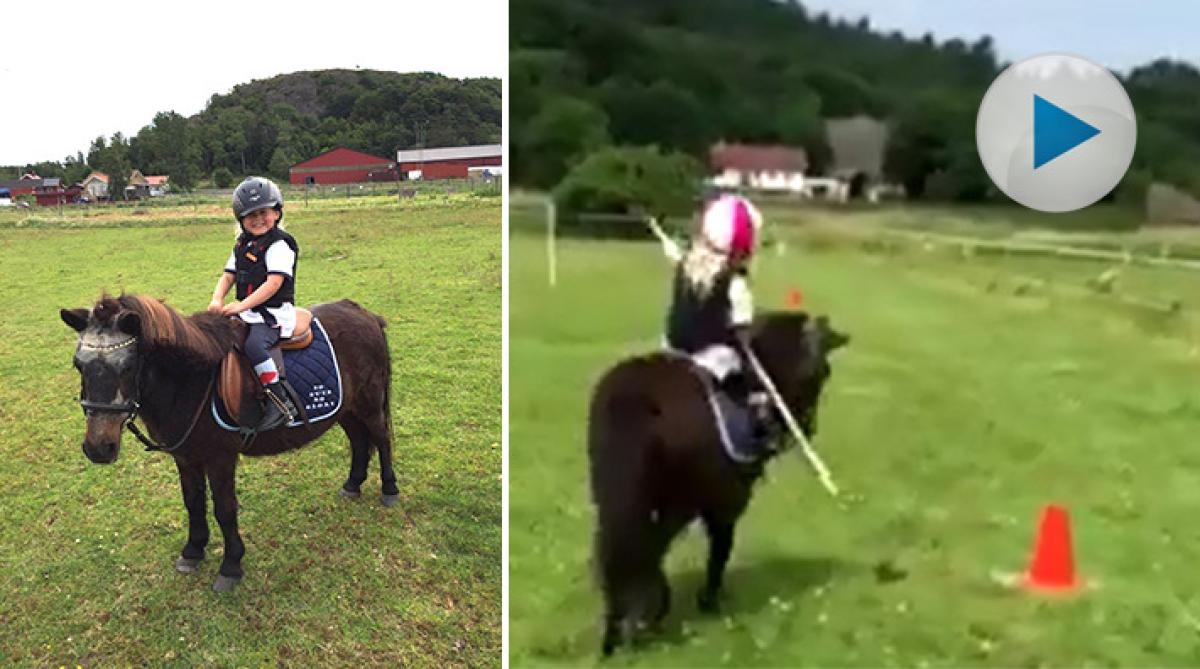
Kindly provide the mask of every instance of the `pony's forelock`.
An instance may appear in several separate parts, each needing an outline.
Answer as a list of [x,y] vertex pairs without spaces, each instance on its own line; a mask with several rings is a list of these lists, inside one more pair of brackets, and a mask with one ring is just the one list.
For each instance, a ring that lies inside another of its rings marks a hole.
[[186,317],[159,300],[146,296],[123,294],[116,298],[105,294],[98,301],[92,311],[93,318],[99,323],[109,325],[122,313],[134,313],[139,317],[143,346],[160,350],[176,356],[182,364],[209,366],[218,364],[234,343],[233,329],[219,317],[204,313]]

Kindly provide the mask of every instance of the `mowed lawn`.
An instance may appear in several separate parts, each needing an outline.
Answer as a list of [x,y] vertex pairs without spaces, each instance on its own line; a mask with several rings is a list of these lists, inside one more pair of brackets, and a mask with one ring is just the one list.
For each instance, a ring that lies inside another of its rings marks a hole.
[[394,458],[401,492],[397,507],[381,507],[377,460],[373,460],[361,500],[349,501],[336,494],[349,469],[348,442],[339,427],[304,449],[272,458],[241,459],[238,484],[246,575],[236,592],[219,596],[211,590],[224,543],[214,518],[209,553],[196,575],[175,574],[172,564],[186,537],[186,520],[175,465],[167,455],[146,453],[128,434],[114,466],[93,465],[80,452],[85,423],[78,406],[79,376],[70,363],[77,336],[58,319],[60,307],[90,306],[103,290],[136,292],[164,299],[187,314],[205,307],[233,242],[234,223],[221,206],[145,211],[137,221],[106,217],[26,220],[16,211],[0,219],[0,534],[0,666],[499,666],[501,651],[501,200],[458,195],[397,203],[384,199],[289,204],[284,221],[301,246],[297,294],[300,305],[350,298],[386,318],[393,363]]
[[[697,526],[677,540],[667,565],[675,602],[663,635],[642,650],[617,654],[613,666],[1194,666],[1200,663],[1200,532],[1195,531],[1200,499],[1200,361],[1197,350],[1200,275],[1179,270],[1119,268],[1108,295],[1086,287],[1110,266],[1088,261],[974,255],[919,242],[898,246],[870,242],[854,216],[822,215],[822,225],[776,232],[789,243],[785,254],[763,253],[754,272],[759,308],[781,308],[790,287],[801,289],[807,310],[825,314],[854,341],[837,353],[821,407],[817,446],[846,495],[842,502],[831,501],[796,452],[772,464],[737,532],[723,616],[704,617],[694,605],[708,546]],[[529,232],[511,239],[510,404],[510,656],[514,666],[594,664],[599,646],[601,603],[590,565],[592,513],[587,486],[586,409],[593,382],[621,357],[655,348],[665,312],[670,272],[655,243],[564,240],[558,246],[558,285],[548,287],[544,239]],[[1078,568],[1090,587],[1075,597],[1049,599],[1007,589],[996,578],[1026,568],[1041,510],[1052,502],[1070,510]],[[1176,313],[1157,308],[1174,300],[1182,306]]]

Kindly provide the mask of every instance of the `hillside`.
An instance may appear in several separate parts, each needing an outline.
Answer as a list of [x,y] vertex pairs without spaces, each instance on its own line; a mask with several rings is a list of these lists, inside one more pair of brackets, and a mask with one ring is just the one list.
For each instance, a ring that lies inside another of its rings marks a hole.
[[[455,146],[501,142],[501,80],[494,78],[454,79],[431,73],[401,73],[366,70],[325,70],[292,73],[241,84],[224,94],[214,94],[205,109],[188,119],[172,111],[158,113],[135,137],[98,137],[86,151],[61,163],[47,162],[26,166],[44,176],[60,176],[69,182],[77,181],[94,168],[112,175],[126,175],[135,167],[147,174],[170,174],[173,186],[187,188],[202,179],[225,183],[238,174],[261,173],[283,178],[290,165],[337,146],[388,157],[399,148],[411,148],[421,142],[426,146]],[[0,178],[18,172],[17,168],[0,168]]]
[[[988,196],[989,184],[975,153],[974,126],[979,100],[1001,68],[992,38],[984,35],[972,42],[874,31],[866,18],[851,22],[811,13],[799,3],[770,0],[663,0],[651,4],[629,0],[512,0],[510,74],[513,178],[519,183],[542,188],[553,186],[573,166],[606,145],[653,145],[703,158],[709,146],[717,140],[785,143],[805,147],[818,173],[829,159],[822,120],[861,114],[887,119],[893,127],[884,170],[920,197],[928,185],[937,187],[932,197],[975,201]],[[1123,80],[1138,112],[1139,149],[1124,186],[1135,197],[1150,179],[1163,180],[1200,192],[1200,126],[1189,111],[1200,96],[1200,73],[1190,64],[1160,60],[1133,70]]]

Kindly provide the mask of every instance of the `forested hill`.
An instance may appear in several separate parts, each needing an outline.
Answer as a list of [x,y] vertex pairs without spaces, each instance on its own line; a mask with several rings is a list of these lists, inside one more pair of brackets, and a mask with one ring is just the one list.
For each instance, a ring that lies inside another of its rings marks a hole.
[[127,175],[134,167],[146,174],[169,174],[174,186],[186,188],[203,179],[229,180],[234,175],[258,173],[284,177],[290,165],[338,146],[390,157],[397,148],[410,148],[423,139],[424,146],[454,146],[501,142],[501,80],[494,78],[454,79],[431,73],[408,74],[367,70],[323,70],[292,73],[238,85],[230,93],[213,95],[205,109],[189,119],[170,111],[159,112],[134,138],[119,134],[97,138],[88,149],[60,163],[48,162],[30,166],[42,176],[63,176],[70,184],[96,169],[114,176]]
[[[979,100],[1004,64],[997,60],[993,40],[985,35],[971,42],[927,34],[919,38],[874,30],[866,18],[850,22],[811,12],[798,3],[761,0],[511,0],[510,73],[513,179],[544,188],[556,183],[569,167],[605,145],[656,145],[702,157],[714,141],[778,142],[805,146],[819,172],[829,158],[821,120],[863,113],[888,120],[893,126],[885,170],[918,195],[932,172],[942,175],[943,194],[958,199],[979,199],[987,192],[987,181],[975,153],[974,124]],[[1156,177],[1200,191],[1200,118],[1193,113],[1200,98],[1200,73],[1189,64],[1158,61],[1132,71],[1124,81],[1139,115],[1139,151],[1127,182]]]

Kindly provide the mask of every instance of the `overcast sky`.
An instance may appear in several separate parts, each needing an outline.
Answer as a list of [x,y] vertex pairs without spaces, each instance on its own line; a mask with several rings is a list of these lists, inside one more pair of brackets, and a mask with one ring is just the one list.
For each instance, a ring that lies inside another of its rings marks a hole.
[[0,165],[18,165],[85,153],[94,137],[119,131],[130,137],[151,122],[156,112],[173,110],[187,117],[201,111],[213,93],[228,93],[234,85],[299,70],[356,68],[409,72],[430,71],[453,77],[502,77],[507,70],[507,0],[458,0],[316,3],[212,0],[202,3],[113,4],[65,0],[42,7],[27,3],[5,8],[0,23]]
[[915,38],[931,31],[939,44],[955,37],[971,42],[986,34],[991,35],[1001,61],[1013,61],[1044,52],[1063,51],[1080,55],[1124,74],[1131,68],[1161,57],[1170,57],[1200,64],[1200,3],[1193,0],[1008,0],[1000,2],[988,0],[801,0],[812,15],[821,11],[855,20],[866,15],[874,31],[898,30]]

